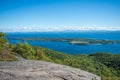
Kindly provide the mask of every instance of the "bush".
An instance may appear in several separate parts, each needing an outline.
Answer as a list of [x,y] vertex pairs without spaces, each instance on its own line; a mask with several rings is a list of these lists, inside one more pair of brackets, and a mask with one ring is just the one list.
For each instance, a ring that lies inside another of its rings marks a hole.
[[36,59],[35,54],[36,56],[36,53],[32,46],[31,46],[27,43],[25,42],[24,44],[20,43],[17,43],[15,48],[15,52],[16,52],[22,56],[23,58],[28,59]]

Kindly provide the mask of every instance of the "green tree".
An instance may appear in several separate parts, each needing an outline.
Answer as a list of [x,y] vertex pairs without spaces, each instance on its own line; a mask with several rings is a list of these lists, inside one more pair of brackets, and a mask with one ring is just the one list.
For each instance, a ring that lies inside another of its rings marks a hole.
[[5,34],[1,32],[0,33],[0,47],[4,47],[4,46],[7,41],[5,38]]
[[40,61],[40,59],[43,60],[44,58],[44,52],[42,48],[40,49],[41,48],[37,48],[36,51],[36,55]]
[[8,43],[7,45],[7,40],[5,38],[5,34],[1,32],[0,33],[0,61],[14,60],[16,60],[16,57],[14,55],[10,54],[9,47]]
[[35,51],[32,46],[30,46],[26,41],[23,45],[22,43],[17,43],[16,46],[15,51],[23,57],[23,58],[28,59],[36,59],[35,55],[36,55]]

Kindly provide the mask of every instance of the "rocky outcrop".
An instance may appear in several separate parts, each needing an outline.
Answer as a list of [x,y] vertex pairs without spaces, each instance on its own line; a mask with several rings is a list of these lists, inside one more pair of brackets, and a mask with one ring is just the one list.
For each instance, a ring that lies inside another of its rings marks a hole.
[[5,62],[0,62],[0,80],[100,80],[102,79],[98,76],[88,72],[78,69],[69,67],[70,66],[61,65],[48,62],[41,61],[25,60],[21,60],[21,61]]

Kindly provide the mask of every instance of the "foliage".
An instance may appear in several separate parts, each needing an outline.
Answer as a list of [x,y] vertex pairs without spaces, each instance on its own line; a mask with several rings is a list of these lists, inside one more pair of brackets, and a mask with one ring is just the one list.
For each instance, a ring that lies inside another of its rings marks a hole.
[[119,71],[120,65],[119,67],[120,61],[119,63],[120,59],[120,55],[118,54],[111,54],[105,53],[99,52],[101,53],[96,53],[88,55],[82,55],[84,54],[78,55],[70,55],[54,51],[47,49],[43,49],[44,51],[45,56],[51,59],[52,61],[53,62],[61,64],[67,65],[78,68],[91,72],[100,76],[103,78],[108,79],[106,78],[110,78],[114,80],[112,77],[116,77],[119,78]]
[[7,40],[5,38],[5,34],[1,32],[0,33],[0,61],[7,61],[16,60],[16,57],[14,55],[10,54],[9,47],[7,43]]
[[10,61],[17,60],[17,59],[14,55],[7,53],[3,53],[1,54],[0,52],[0,61]]
[[5,42],[6,44],[5,33],[4,35],[1,31],[0,33],[0,47],[4,47]]
[[39,47],[35,47],[34,49],[36,50],[36,59],[39,60],[52,61],[51,59],[45,56],[45,54],[44,49]]
[[31,47],[33,46],[31,46],[27,43],[25,42],[24,44],[20,43],[17,43],[15,48],[15,52],[16,52],[24,58],[27,59],[36,59],[35,56],[36,55],[35,50]]
[[46,50],[46,56],[53,60],[55,63],[59,63],[62,64],[67,65],[78,68],[89,71],[90,72],[103,76],[101,75],[110,76],[111,76],[111,72],[110,71],[107,67],[108,66],[106,66],[103,64],[102,64],[99,62],[94,61],[94,59],[88,55],[69,55],[61,53],[56,52],[54,51]]
[[92,54],[89,56],[93,56],[96,61],[100,62],[108,67],[111,71],[112,75],[118,75],[116,76],[120,77],[119,73],[120,75],[120,55],[119,54],[115,54],[101,53],[94,53],[96,54]]

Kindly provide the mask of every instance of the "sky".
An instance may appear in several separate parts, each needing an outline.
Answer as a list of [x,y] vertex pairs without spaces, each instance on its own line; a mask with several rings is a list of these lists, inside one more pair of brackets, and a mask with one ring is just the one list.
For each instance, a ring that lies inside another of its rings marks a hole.
[[17,31],[55,31],[74,30],[120,30],[120,0],[0,0],[0,31],[10,31],[8,32]]

